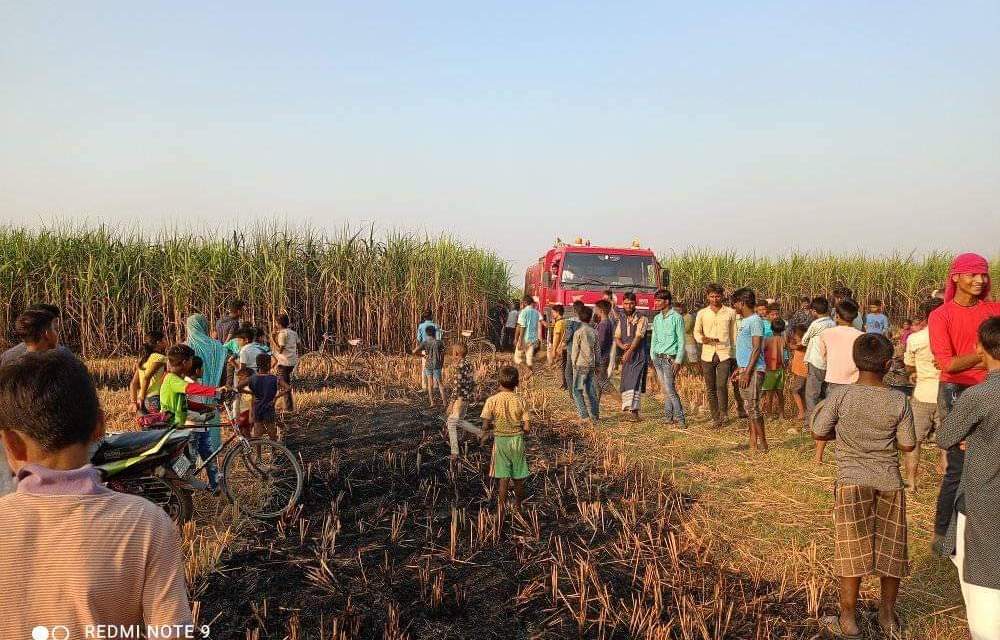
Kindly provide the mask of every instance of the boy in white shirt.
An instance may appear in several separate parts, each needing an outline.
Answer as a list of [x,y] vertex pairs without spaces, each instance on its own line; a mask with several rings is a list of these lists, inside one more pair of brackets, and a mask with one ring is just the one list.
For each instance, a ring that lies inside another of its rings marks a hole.
[[[940,425],[940,417],[938,413],[938,397],[940,373],[930,346],[930,338],[927,320],[931,312],[945,302],[939,298],[932,298],[922,303],[915,331],[908,336],[904,355],[904,362],[911,381],[915,385],[911,402],[916,434],[916,445],[915,450],[904,455],[906,488],[915,489],[921,445]],[[938,470],[943,473],[947,463],[946,453],[942,450]]]

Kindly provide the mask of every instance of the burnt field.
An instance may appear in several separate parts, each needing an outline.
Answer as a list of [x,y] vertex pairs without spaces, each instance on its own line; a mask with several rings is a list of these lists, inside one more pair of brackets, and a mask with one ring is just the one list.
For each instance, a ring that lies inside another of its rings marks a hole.
[[632,465],[614,442],[548,417],[536,399],[535,413],[542,418],[527,443],[532,472],[525,509],[498,522],[493,485],[488,476],[489,444],[466,438],[461,462],[450,464],[440,416],[424,411],[421,400],[405,398],[372,403],[332,402],[314,407],[289,422],[288,444],[301,455],[308,477],[303,504],[277,524],[240,523],[238,534],[220,553],[218,564],[195,582],[201,621],[210,622],[216,638],[731,638],[812,637],[804,592],[781,583],[721,570],[683,520],[690,503],[666,478]]

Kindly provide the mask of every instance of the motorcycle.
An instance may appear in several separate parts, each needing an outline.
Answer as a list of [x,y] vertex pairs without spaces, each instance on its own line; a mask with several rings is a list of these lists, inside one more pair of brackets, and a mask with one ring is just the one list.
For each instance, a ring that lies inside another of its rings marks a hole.
[[[216,405],[196,405],[189,402],[188,421],[200,426],[177,427],[153,419],[142,423],[146,430],[107,435],[92,455],[92,463],[99,469],[106,484],[111,490],[140,496],[160,506],[179,526],[193,517],[192,492],[210,489],[198,476],[205,467],[221,457],[218,479],[220,491],[231,504],[250,517],[265,519],[275,518],[295,507],[302,491],[305,476],[296,456],[283,445],[270,439],[249,437],[250,426],[242,417],[235,421],[225,399]],[[220,446],[196,467],[198,456],[191,445],[192,429],[217,428],[221,426],[232,428],[232,432]],[[220,420],[220,411],[226,419]]]
[[192,491],[196,488],[191,485],[192,479],[185,479],[185,475],[194,463],[189,454],[190,431],[184,431],[164,425],[166,427],[136,432],[117,433],[106,436],[92,457],[92,462],[99,470],[108,488],[116,491],[140,496],[159,506],[179,525],[189,520],[193,513]]

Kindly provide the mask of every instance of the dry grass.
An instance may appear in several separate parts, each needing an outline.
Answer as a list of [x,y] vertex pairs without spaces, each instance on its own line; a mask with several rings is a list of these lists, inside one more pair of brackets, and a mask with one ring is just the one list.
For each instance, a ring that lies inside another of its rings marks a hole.
[[[373,448],[373,455],[360,464],[343,444],[306,463],[311,487],[320,478],[334,495],[322,510],[294,513],[265,535],[271,542],[261,547],[259,525],[233,521],[231,512],[210,505],[199,510],[199,523],[184,530],[188,577],[204,621],[229,619],[217,602],[219,581],[243,571],[233,559],[263,556],[269,565],[302,572],[303,587],[292,609],[280,592],[261,591],[250,606],[244,636],[253,637],[366,637],[375,623],[385,638],[469,637],[435,612],[466,611],[478,600],[475,572],[490,567],[497,553],[512,553],[522,567],[512,596],[518,619],[541,621],[534,637],[744,638],[813,637],[815,616],[829,612],[836,598],[835,578],[830,574],[832,465],[813,466],[810,442],[800,435],[785,436],[790,421],[768,426],[773,451],[765,456],[749,456],[741,426],[712,430],[700,414],[706,402],[699,379],[681,377],[681,390],[694,417],[688,433],[669,432],[654,418],[662,405],[647,395],[643,423],[618,422],[612,397],[604,397],[605,419],[598,430],[580,430],[566,392],[556,389],[553,376],[540,371],[521,390],[541,427],[529,452],[536,494],[522,518],[510,516],[502,530],[490,508],[493,486],[483,480],[486,462],[479,451],[456,471],[439,465],[446,445],[432,427],[414,446]],[[921,470],[926,482],[908,501],[914,577],[904,582],[900,607],[912,638],[951,640],[964,637],[961,602],[953,570],[927,552],[934,498],[933,461],[928,452]],[[352,384],[298,393],[294,425],[326,425],[364,440],[384,408],[419,405],[417,365],[410,358],[390,359],[376,388]],[[131,421],[123,390],[100,392],[112,424],[125,426]],[[414,603],[401,594],[368,600],[384,580],[413,585]],[[376,511],[352,511],[350,495],[385,492]],[[306,603],[323,593],[320,622]],[[392,499],[393,491],[406,486],[417,495],[407,500]],[[399,422],[399,443],[416,427]],[[470,491],[477,500],[454,502],[454,496]],[[874,585],[866,582],[864,596],[870,604]],[[695,499],[689,502],[672,489],[676,486]]]
[[[813,444],[795,420],[768,421],[769,454],[749,454],[745,425],[734,423],[722,429],[711,428],[704,386],[699,378],[684,373],[678,385],[689,414],[689,429],[683,433],[669,430],[656,416],[662,416],[662,402],[651,394],[644,398],[642,423],[604,419],[599,436],[618,445],[630,461],[642,461],[667,474],[676,485],[696,500],[687,514],[686,527],[723,566],[750,576],[761,575],[808,599],[810,614],[830,613],[837,594],[836,579],[830,571],[833,552],[832,506],[835,442],[827,449],[826,463],[817,467],[812,460]],[[961,596],[952,564],[929,551],[939,476],[935,473],[936,449],[924,448],[920,470],[921,481],[916,492],[906,495],[912,576],[903,583],[899,609],[912,638],[948,640],[966,637]],[[561,421],[576,415],[567,395],[544,376],[535,376],[536,391]],[[877,580],[866,580],[862,595],[869,606],[877,596]],[[618,412],[611,398],[606,398],[601,408],[612,417]]]

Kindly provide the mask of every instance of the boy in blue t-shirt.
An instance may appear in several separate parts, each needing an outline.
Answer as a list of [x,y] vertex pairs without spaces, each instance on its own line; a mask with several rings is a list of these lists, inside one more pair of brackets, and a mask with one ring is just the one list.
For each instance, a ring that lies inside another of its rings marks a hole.
[[761,402],[762,389],[766,368],[764,353],[765,322],[755,311],[755,292],[748,288],[740,288],[732,294],[732,307],[742,318],[739,332],[736,339],[736,355],[737,371],[733,374],[738,380],[740,392],[750,425],[750,451],[768,451]]
[[259,353],[256,357],[256,370],[250,374],[239,390],[243,393],[251,395],[253,399],[251,409],[252,437],[257,438],[266,437],[279,442],[282,438],[275,407],[275,399],[289,395],[291,389],[284,381],[271,373],[271,355],[264,353]]
[[881,301],[876,300],[869,304],[869,312],[865,318],[865,331],[868,333],[874,333],[889,336],[889,319],[883,312]]
[[523,364],[530,369],[533,365],[533,359],[538,343],[540,314],[534,306],[535,302],[532,296],[526,294],[522,300],[522,308],[517,323],[515,335],[515,344],[514,363],[519,366]]
[[[421,316],[421,322],[417,325],[416,336],[417,345],[421,345],[426,340],[428,328],[433,328],[436,333],[440,333],[440,328],[432,319],[433,315],[430,310],[425,310]],[[426,358],[421,357],[421,390],[427,390],[428,386],[428,380],[426,374]]]

